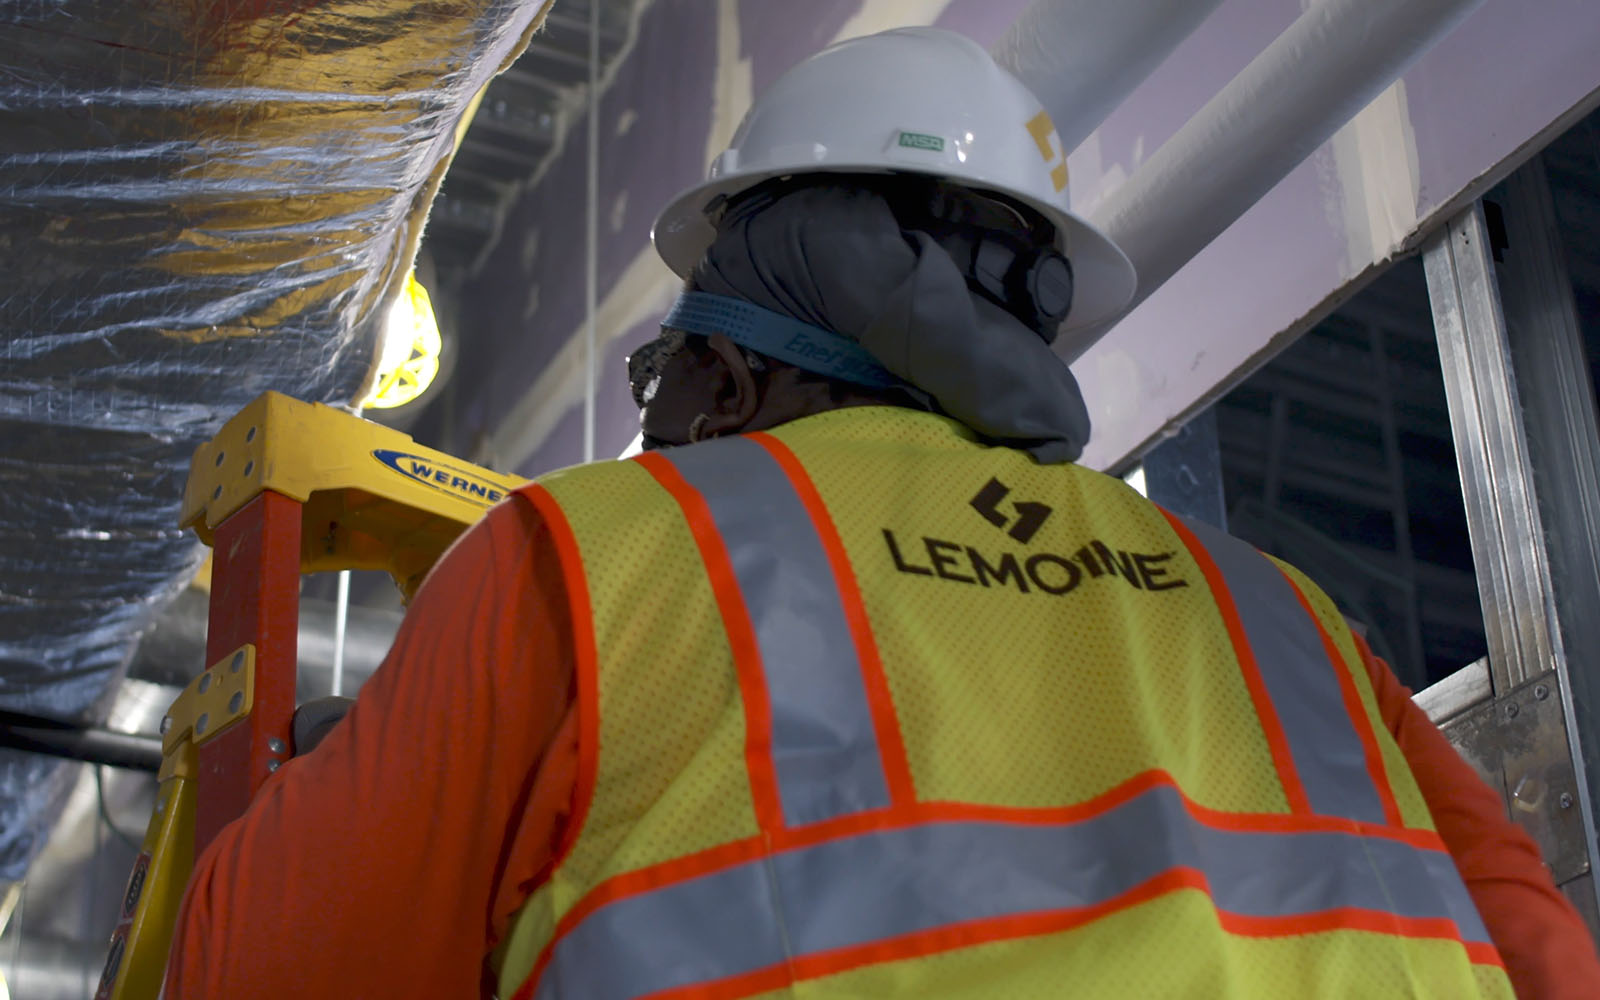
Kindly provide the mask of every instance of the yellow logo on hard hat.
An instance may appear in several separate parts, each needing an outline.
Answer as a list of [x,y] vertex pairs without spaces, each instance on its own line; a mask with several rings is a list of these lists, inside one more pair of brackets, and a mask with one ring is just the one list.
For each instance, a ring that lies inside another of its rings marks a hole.
[[1055,191],[1059,193],[1066,188],[1068,180],[1068,168],[1060,139],[1048,114],[1042,109],[1026,123],[1026,129],[1033,138],[1040,153],[1050,171],[1050,177]]

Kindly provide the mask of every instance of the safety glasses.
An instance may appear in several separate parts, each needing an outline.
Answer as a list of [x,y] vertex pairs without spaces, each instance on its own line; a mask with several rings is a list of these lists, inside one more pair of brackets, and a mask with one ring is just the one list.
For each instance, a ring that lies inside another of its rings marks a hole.
[[632,353],[627,360],[630,389],[636,404],[641,409],[653,399],[660,386],[660,377],[667,363],[686,347],[686,335],[681,331],[664,328],[657,338],[643,345]]

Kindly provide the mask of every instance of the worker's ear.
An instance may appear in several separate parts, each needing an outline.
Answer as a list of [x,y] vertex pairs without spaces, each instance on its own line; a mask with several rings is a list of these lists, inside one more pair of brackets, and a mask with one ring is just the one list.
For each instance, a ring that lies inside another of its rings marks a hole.
[[702,438],[737,433],[751,421],[760,405],[759,390],[755,377],[738,346],[723,334],[714,334],[707,338],[709,347],[717,356],[724,373],[719,381],[714,408],[707,414],[708,418],[701,433]]

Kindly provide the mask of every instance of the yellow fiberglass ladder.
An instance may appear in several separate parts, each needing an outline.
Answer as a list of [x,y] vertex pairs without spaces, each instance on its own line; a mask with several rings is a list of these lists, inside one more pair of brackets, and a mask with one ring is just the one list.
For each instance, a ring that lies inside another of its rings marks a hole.
[[268,392],[245,407],[194,453],[180,520],[214,550],[205,669],[179,696],[162,722],[163,758],[154,810],[124,895],[95,1000],[155,1000],[161,988],[178,909],[195,858],[226,824],[241,815],[258,789],[295,750],[298,597],[300,574],[347,569],[388,570],[408,599],[451,541],[524,480],[480,468],[414,443],[409,436],[333,408]]

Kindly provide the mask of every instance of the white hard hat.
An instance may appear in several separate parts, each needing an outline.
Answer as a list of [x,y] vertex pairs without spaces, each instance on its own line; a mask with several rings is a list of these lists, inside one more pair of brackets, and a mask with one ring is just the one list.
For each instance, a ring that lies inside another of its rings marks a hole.
[[1010,196],[1032,207],[1056,226],[1058,248],[1069,257],[1074,271],[1074,301],[1061,329],[1083,328],[1110,317],[1127,305],[1135,293],[1136,275],[1127,257],[1102,233],[1068,209],[1066,152],[1041,102],[972,40],[948,30],[913,26],[848,40],[819,52],[786,72],[748,110],[728,147],[711,165],[708,180],[675,197],[657,219],[651,236],[663,260],[679,277],[687,277],[715,238],[715,228],[707,213],[722,199],[775,177],[811,173],[916,173]]

